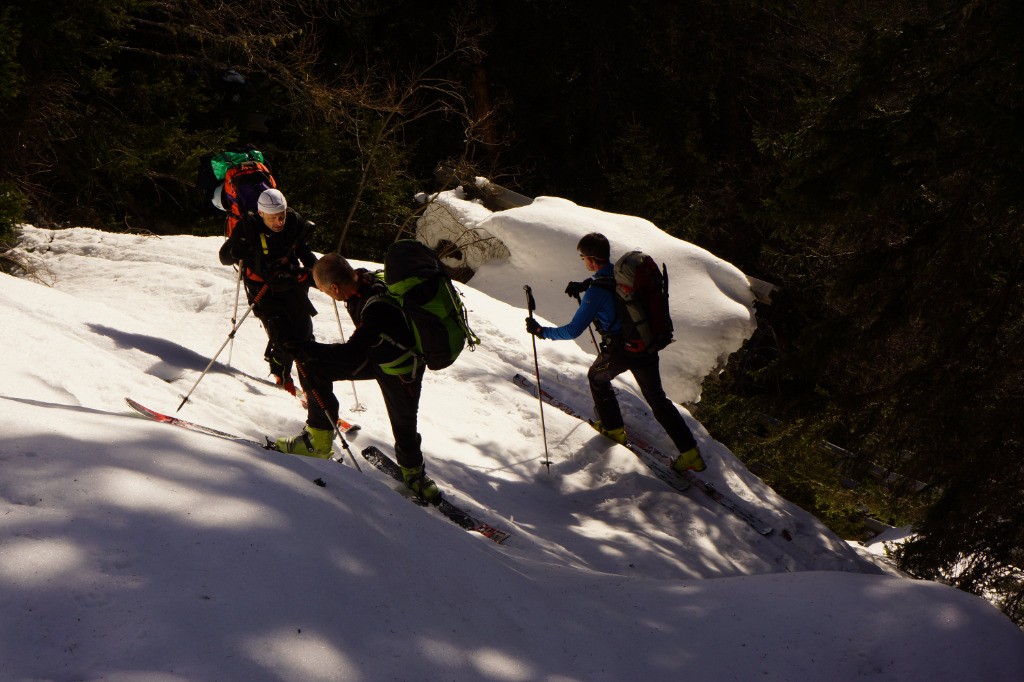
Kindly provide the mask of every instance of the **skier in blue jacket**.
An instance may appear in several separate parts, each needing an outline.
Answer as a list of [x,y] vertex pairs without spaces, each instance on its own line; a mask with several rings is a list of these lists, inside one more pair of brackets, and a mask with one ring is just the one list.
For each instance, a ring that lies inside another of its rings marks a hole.
[[678,471],[704,471],[706,465],[697,448],[696,440],[676,407],[667,397],[661,381],[658,354],[654,352],[635,352],[628,339],[624,339],[613,286],[590,286],[597,280],[614,281],[614,267],[610,259],[610,246],[606,237],[599,233],[590,233],[581,238],[576,249],[588,272],[595,273],[584,282],[570,282],[565,291],[571,298],[583,294],[578,310],[568,323],[559,327],[542,327],[532,316],[526,319],[527,331],[540,339],[559,340],[576,339],[593,322],[602,336],[600,352],[587,373],[598,419],[591,425],[600,432],[619,443],[625,443],[627,438],[620,408],[611,383],[614,378],[626,371],[631,371],[655,417],[672,440],[679,452],[671,466]]

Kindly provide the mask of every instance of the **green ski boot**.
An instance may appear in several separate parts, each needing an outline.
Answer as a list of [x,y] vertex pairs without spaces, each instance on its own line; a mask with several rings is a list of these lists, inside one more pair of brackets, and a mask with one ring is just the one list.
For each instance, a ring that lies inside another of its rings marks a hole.
[[328,459],[334,454],[332,449],[334,436],[333,430],[316,429],[307,425],[299,435],[281,438],[276,441],[276,446],[281,452],[324,459]]
[[691,449],[678,455],[672,464],[672,468],[678,472],[692,471],[699,472],[706,470],[706,464],[695,446]]
[[421,499],[429,503],[434,504],[438,503],[442,496],[441,492],[433,480],[426,476],[424,464],[414,468],[401,467],[404,483],[411,490]]
[[608,430],[604,429],[600,421],[598,420],[590,422],[590,426],[603,435],[620,444],[626,444],[627,436],[624,427]]

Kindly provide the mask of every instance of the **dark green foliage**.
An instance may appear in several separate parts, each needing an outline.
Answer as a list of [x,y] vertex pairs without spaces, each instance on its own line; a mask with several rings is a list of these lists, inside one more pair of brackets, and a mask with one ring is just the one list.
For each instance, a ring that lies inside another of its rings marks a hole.
[[[948,475],[962,464],[964,447],[994,449],[1016,428],[1011,397],[1020,388],[1022,352],[1020,258],[1024,244],[1017,228],[1020,128],[1001,114],[1006,105],[991,95],[1005,76],[999,62],[1017,53],[1008,31],[1001,42],[998,28],[1016,18],[981,12],[966,20],[955,14],[868,38],[841,91],[809,119],[800,139],[793,138],[786,152],[789,174],[775,215],[790,225],[776,233],[774,269],[800,289],[791,303],[805,312],[800,328],[787,329],[787,338],[806,339],[807,349],[790,357],[789,377],[817,377],[815,391],[848,415],[858,443],[900,454],[904,449],[916,453],[912,471],[926,479]],[[993,43],[1006,43],[1006,51],[993,48]]]
[[[281,186],[295,207],[318,226],[313,245],[315,249],[325,252],[337,250],[339,236],[338,228],[348,220],[360,182],[361,175],[359,151],[355,149],[352,138],[337,131],[310,129],[299,140],[294,151],[275,150],[275,157],[278,161],[275,170],[282,179]],[[387,247],[398,235],[402,223],[416,209],[412,198],[419,188],[406,175],[407,153],[397,145],[389,144],[376,149],[373,160],[380,171],[373,174],[366,192],[352,214],[352,225],[342,254],[380,262]],[[317,154],[310,156],[306,150],[316,148]]]
[[17,58],[16,47],[20,42],[21,38],[20,24],[13,19],[14,14],[13,7],[7,6],[0,8],[0,103],[12,99],[18,94],[23,78],[22,68]]
[[28,205],[25,197],[14,184],[8,181],[0,181],[0,252],[13,243],[16,225],[24,221],[26,209]]
[[1024,453],[1019,442],[1000,448],[1008,457],[1004,459],[982,458],[950,482],[944,495],[929,511],[922,526],[922,534],[903,547],[897,558],[902,568],[919,577],[944,581],[975,594],[997,594],[1006,613],[1018,623],[1024,623],[1024,557],[1021,552],[1024,547],[1024,501],[1020,492],[1024,489]]
[[[706,216],[700,210],[699,197],[687,197],[680,195],[673,184],[672,169],[665,165],[665,156],[661,147],[650,131],[638,124],[632,124],[614,141],[612,149],[617,163],[607,175],[610,195],[618,211],[647,218],[670,234],[689,241],[695,241]],[[643,182],[637,182],[637,178],[643,178]]]
[[0,181],[0,272],[17,272],[25,270],[24,264],[18,259],[12,257],[10,250],[15,244],[17,236],[16,226],[24,221],[28,203],[26,198],[13,182],[5,181]]
[[782,496],[811,512],[842,538],[865,539],[871,535],[864,526],[864,516],[869,513],[895,525],[912,523],[924,497],[920,495],[910,498],[898,495],[870,474],[871,462],[863,455],[847,458],[824,446],[845,421],[845,415],[825,414],[808,408],[804,416],[791,415],[791,422],[772,419],[762,409],[774,407],[772,402],[742,397],[733,382],[734,375],[727,371],[722,378],[724,382],[706,386],[697,413],[702,423],[731,449],[755,473],[767,482]]
[[[10,11],[22,28],[16,47],[24,84],[0,112],[0,136],[19,152],[0,161],[0,175],[21,177],[40,213],[46,217],[100,226],[146,219],[149,227],[180,224],[187,194],[180,169],[193,146],[202,145],[207,134],[190,132],[189,119],[208,105],[185,63],[173,58],[174,38],[142,35],[134,19],[145,7],[138,2],[97,0],[77,3],[15,2]],[[170,53],[159,59],[161,48]]]
[[[199,156],[237,141],[281,151],[270,156],[277,177],[309,215],[321,218],[322,247],[332,251],[345,224],[358,221],[352,232],[358,249],[379,250],[410,212],[409,156],[416,147],[413,136],[437,132],[405,128],[410,121],[451,123],[460,131],[457,83],[427,68],[441,54],[457,65],[463,48],[450,39],[444,43],[420,21],[418,50],[408,47],[409,31],[386,23],[373,29],[377,20],[390,16],[388,3],[351,3],[345,11],[318,0],[217,3],[151,3],[126,0],[93,0],[63,8],[63,3],[17,3],[0,13],[0,34],[17,47],[15,61],[0,51],[0,72],[11,76],[0,96],[0,142],[19,153],[0,158],[0,177],[17,177],[43,218],[68,223],[218,234],[224,221],[198,202],[194,184]],[[324,161],[330,164],[337,187],[323,184]],[[400,12],[413,26],[415,13],[408,6]],[[321,41],[333,33],[358,40]],[[440,13],[438,26],[448,29],[449,15]],[[407,61],[395,60],[392,47]]]
[[912,512],[897,518],[920,522],[921,538],[904,553],[903,567],[925,576],[945,575],[965,589],[979,593],[1021,562],[1022,536],[1008,529],[1024,527],[1021,475],[1024,297],[1021,266],[1024,242],[1020,228],[1022,164],[1020,45],[1017,29],[1024,17],[1019,4],[933,3],[931,13],[903,10],[891,24],[877,24],[840,62],[840,68],[817,97],[808,101],[798,131],[775,136],[773,143],[784,172],[766,216],[776,226],[764,252],[763,266],[785,290],[761,321],[770,323],[779,341],[778,358],[755,378],[763,392],[753,402],[783,421],[799,420],[806,435],[825,438],[901,473],[935,485],[938,502],[926,516],[907,491],[894,490],[887,508]]

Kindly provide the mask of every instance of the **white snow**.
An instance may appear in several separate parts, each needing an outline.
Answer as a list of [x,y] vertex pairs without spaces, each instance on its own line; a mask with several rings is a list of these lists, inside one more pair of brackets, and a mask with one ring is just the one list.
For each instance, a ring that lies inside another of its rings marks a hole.
[[[604,230],[617,250],[634,246],[663,252],[695,322],[677,346],[714,356],[734,350],[743,334],[731,325],[749,309],[734,267],[683,243],[654,238],[638,220],[581,209],[563,200],[547,198],[488,221],[512,253],[506,263],[488,263],[463,291],[483,346],[426,379],[420,417],[428,468],[455,502],[514,536],[501,547],[403,499],[377,470],[284,455],[140,419],[125,406],[124,396],[171,414],[229,332],[236,284],[232,270],[217,264],[218,238],[164,237],[25,227],[23,256],[39,267],[39,281],[0,275],[0,347],[5,355],[0,392],[0,680],[491,680],[495,681],[692,680],[843,680],[1014,681],[1024,679],[1024,635],[988,602],[942,585],[899,577],[860,556],[808,514],[780,498],[688,415],[709,465],[707,478],[771,522],[776,532],[765,538],[696,491],[680,495],[652,476],[632,454],[550,406],[544,410],[552,472],[546,474],[537,400],[509,381],[515,372],[534,375],[534,357],[524,326],[523,283],[532,284],[545,319],[564,323],[575,304],[561,293],[566,281],[586,276],[574,249],[581,230]],[[305,416],[297,401],[269,383],[262,355],[267,337],[251,316],[227,348],[178,416],[258,440],[298,432]],[[591,356],[575,343],[538,342],[541,380],[590,410],[585,377]],[[353,452],[372,443],[390,450],[390,433],[376,384],[337,383],[343,411],[364,428],[350,440]],[[667,449],[669,444],[629,382],[618,381],[628,425]],[[335,341],[339,335],[331,302],[314,290],[317,337]],[[348,411],[358,398],[367,411]]]

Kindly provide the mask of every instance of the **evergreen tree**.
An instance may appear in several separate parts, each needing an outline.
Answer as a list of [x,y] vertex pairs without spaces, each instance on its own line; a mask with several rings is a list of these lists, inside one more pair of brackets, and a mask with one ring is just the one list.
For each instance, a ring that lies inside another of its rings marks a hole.
[[[1024,17],[1020,5],[943,2],[904,15],[901,23],[878,23],[832,77],[830,88],[811,101],[799,130],[777,139],[786,174],[771,214],[777,226],[766,267],[779,274],[787,294],[767,315],[782,343],[782,358],[768,375],[782,395],[764,401],[777,416],[806,418],[807,429],[909,476],[931,483],[940,501],[920,525],[921,539],[903,555],[904,565],[923,575],[943,574],[970,591],[980,591],[1020,562],[1021,536],[1005,530],[1024,526],[1021,510],[1022,424],[1018,402],[1024,381],[1024,301],[1020,263],[1024,244],[1019,227],[1022,135],[1019,37],[1016,28]],[[910,510],[893,498],[891,511]],[[965,560],[972,568],[958,573]]]

